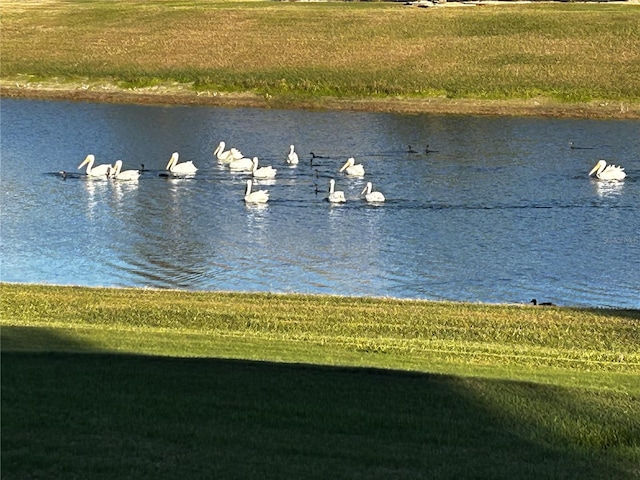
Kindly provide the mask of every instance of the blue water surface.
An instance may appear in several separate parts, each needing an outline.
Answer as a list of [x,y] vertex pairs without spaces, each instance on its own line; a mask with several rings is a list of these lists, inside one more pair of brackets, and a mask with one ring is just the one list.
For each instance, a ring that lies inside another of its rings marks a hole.
[[[527,303],[533,298],[563,305],[640,308],[640,121],[452,116],[286,110],[143,106],[3,99],[0,109],[1,139],[0,280],[11,282],[167,288],[197,290],[290,292],[502,303]],[[264,207],[248,207],[243,200],[247,174],[235,174],[217,163],[212,152],[221,140],[279,170],[276,179],[255,187],[270,190],[270,202]],[[145,168],[137,183],[90,180],[76,167],[91,152],[100,164],[122,159],[126,169]],[[629,177],[622,182],[601,182],[586,175],[599,158],[624,166]],[[166,177],[164,169],[173,151],[196,164],[198,172],[191,178]],[[337,171],[351,155],[366,168],[364,178],[351,178]],[[368,180],[387,197],[383,205],[368,205],[360,193]],[[344,205],[334,206],[325,200],[331,177],[348,198]],[[291,143],[301,157],[299,165],[291,168],[285,161]]]

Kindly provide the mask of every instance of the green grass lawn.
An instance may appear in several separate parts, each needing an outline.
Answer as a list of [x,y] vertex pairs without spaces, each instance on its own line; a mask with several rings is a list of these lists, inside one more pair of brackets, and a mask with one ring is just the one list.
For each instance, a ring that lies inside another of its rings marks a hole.
[[[0,284],[2,478],[7,479],[341,478],[350,479],[640,479],[640,311],[552,308],[298,295],[246,294]],[[2,2],[2,81],[33,84],[47,81],[99,89],[108,84],[131,90],[175,85],[206,94],[247,91],[279,99],[332,96],[354,98],[549,99],[561,102],[639,102],[640,8],[629,5],[543,4],[455,9],[420,9],[380,3],[315,3],[207,1],[107,1]]]
[[223,92],[252,92],[277,100],[331,97],[366,99],[370,98],[467,99],[534,99],[564,102],[615,102],[619,108],[640,102],[640,6],[627,4],[546,3],[486,5],[479,7],[422,9],[404,6],[399,2],[281,2],[213,0],[185,1],[113,1],[96,0],[56,2],[2,2],[2,79],[37,85],[40,81],[75,82],[99,90],[104,83],[128,89],[155,88],[177,84],[204,94]]
[[613,479],[640,478],[640,311],[550,308],[296,295],[248,294],[88,288],[0,284],[2,351],[2,478],[412,478],[548,478]]

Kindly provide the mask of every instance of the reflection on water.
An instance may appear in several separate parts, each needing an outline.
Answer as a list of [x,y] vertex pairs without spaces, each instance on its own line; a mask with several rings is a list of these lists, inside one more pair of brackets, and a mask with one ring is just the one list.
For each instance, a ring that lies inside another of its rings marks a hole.
[[[3,100],[2,124],[1,280],[8,281],[218,290],[290,292],[527,303],[533,298],[565,305],[640,307],[639,271],[640,123],[634,121],[565,120],[171,107],[152,107],[13,100]],[[276,180],[258,180],[255,185],[270,191],[269,204],[247,205],[243,200],[247,174],[231,173],[214,159],[213,151],[221,140],[278,169]],[[103,163],[123,159],[126,169],[145,164],[139,182],[90,180],[75,168],[89,152]],[[601,182],[586,176],[598,157],[624,166],[629,176],[622,182]],[[166,173],[166,163],[174,150],[199,168],[195,175],[177,178]],[[387,197],[385,204],[369,205],[361,193],[368,180]],[[365,166],[365,177],[349,177],[338,171],[349,156]],[[331,178],[347,198],[346,204],[332,205],[326,199]],[[286,164],[286,156],[293,142],[301,160],[295,168]],[[591,150],[570,149],[569,141],[592,146]]]
[[592,180],[595,187],[597,195],[601,197],[614,197],[622,194],[624,186],[624,181],[619,181],[613,180],[609,181],[605,180]]

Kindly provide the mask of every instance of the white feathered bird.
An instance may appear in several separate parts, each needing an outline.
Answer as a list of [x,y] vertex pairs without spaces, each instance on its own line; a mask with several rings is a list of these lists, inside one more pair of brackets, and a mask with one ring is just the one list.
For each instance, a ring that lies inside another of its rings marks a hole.
[[239,159],[235,159],[228,164],[230,170],[236,172],[244,172],[249,173],[253,171],[253,159],[246,157],[244,157]]
[[607,165],[607,162],[604,160],[599,160],[597,163],[589,173],[589,177],[590,176],[595,173],[596,177],[603,180],[622,180],[626,177],[626,173],[622,167],[613,165]]
[[270,179],[275,178],[278,169],[275,169],[271,166],[258,167],[259,161],[257,157],[253,157],[253,165],[252,174],[254,178],[261,179]]
[[166,167],[171,173],[178,175],[182,175],[195,174],[198,169],[193,163],[192,161],[186,161],[178,164],[179,156],[178,152],[174,152],[171,157]]
[[269,194],[267,190],[259,190],[252,192],[252,186],[253,182],[250,178],[246,183],[246,189],[244,199],[246,203],[267,203],[269,199]]
[[287,157],[287,163],[292,165],[296,165],[299,163],[299,159],[297,153],[296,154],[294,145],[290,145],[290,151]]
[[95,157],[93,154],[89,154],[78,167],[79,170],[85,165],[87,165],[86,172],[88,176],[93,178],[97,178],[101,177],[106,178],[109,173],[113,167],[111,164],[104,164],[98,165],[94,167]]
[[372,183],[368,181],[361,194],[365,194],[365,199],[369,202],[373,203],[380,202],[385,202],[385,197],[381,192],[377,191],[372,191]]
[[330,186],[329,190],[328,201],[332,203],[341,203],[346,202],[346,199],[343,191],[336,191],[335,188],[335,181],[334,179],[330,179]]
[[121,160],[117,160],[114,165],[113,169],[110,173],[110,177],[117,180],[130,181],[137,181],[140,176],[140,170],[126,170],[122,171],[123,161]]
[[355,159],[351,156],[342,167],[339,171],[340,172],[346,171],[346,174],[350,176],[364,176],[365,172],[364,168],[362,164],[355,164]]
[[214,151],[214,154],[217,158],[220,163],[230,163],[231,161],[243,158],[242,154],[239,149],[233,148],[229,150],[224,150],[226,145],[224,141],[221,141]]

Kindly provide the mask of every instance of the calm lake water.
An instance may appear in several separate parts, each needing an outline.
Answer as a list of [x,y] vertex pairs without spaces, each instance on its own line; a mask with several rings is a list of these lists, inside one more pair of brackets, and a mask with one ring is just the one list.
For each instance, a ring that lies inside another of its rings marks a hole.
[[[2,99],[1,110],[1,253],[0,280],[12,282],[169,288],[201,290],[290,292],[490,302],[529,302],[532,298],[564,305],[640,308],[640,122],[449,116],[118,105]],[[272,195],[267,207],[247,207],[243,201],[246,174],[235,174],[218,164],[211,153],[220,141],[279,169],[275,181],[261,183]],[[146,168],[137,183],[87,179],[77,167],[89,152],[95,155],[97,164],[123,159],[125,169]],[[606,184],[586,175],[599,158],[624,166],[629,177],[623,182]],[[200,170],[192,178],[171,178],[161,175],[173,151],[179,151],[181,161],[192,160]],[[387,197],[384,205],[368,205],[359,194],[368,180]],[[337,171],[350,155],[366,168],[365,178],[350,178]],[[334,206],[325,201],[330,177],[348,197],[345,205]],[[284,162],[291,143],[295,145],[301,164],[292,168]],[[320,156],[311,165],[311,151]]]

